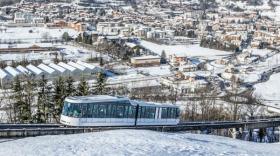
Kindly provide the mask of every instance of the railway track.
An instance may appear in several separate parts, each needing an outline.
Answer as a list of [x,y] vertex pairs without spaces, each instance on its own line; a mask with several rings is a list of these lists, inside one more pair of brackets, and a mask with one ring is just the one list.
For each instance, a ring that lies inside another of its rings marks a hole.
[[151,130],[165,132],[175,132],[197,130],[219,129],[236,128],[245,128],[252,129],[257,128],[276,127],[280,127],[280,118],[273,118],[269,119],[262,119],[243,121],[221,121],[199,122],[182,122],[177,125],[152,125],[130,126],[102,126],[80,127],[75,127],[65,126],[61,124],[0,124],[0,138],[17,138],[38,136],[47,135],[59,135],[72,134],[94,132],[105,131],[109,130],[128,129],[147,130]]
[[23,129],[38,128],[58,128],[64,125],[58,124],[2,124],[4,123],[0,124],[0,130],[3,129]]
[[138,127],[136,128],[147,127],[165,127],[184,126],[191,126],[206,125],[204,126],[219,125],[238,124],[258,123],[265,122],[269,122],[280,121],[280,117],[276,117],[274,118],[270,118],[258,119],[250,120],[230,121],[207,121],[187,122],[180,122],[179,124],[175,125],[147,125],[127,126],[85,126],[81,127],[73,126],[66,126],[62,124],[16,124],[4,123],[0,123],[0,130],[7,129],[41,129],[52,128],[50,129],[59,128],[133,128]]

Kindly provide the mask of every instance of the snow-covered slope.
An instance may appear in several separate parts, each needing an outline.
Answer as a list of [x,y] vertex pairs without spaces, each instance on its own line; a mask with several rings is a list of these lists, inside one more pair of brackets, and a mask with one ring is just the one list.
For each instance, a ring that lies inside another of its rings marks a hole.
[[267,104],[275,107],[280,108],[279,104],[280,98],[280,82],[279,84],[280,73],[276,73],[276,74],[271,75],[268,81],[261,83],[255,85],[255,90],[254,94],[267,101],[264,102]]
[[129,156],[132,155],[136,156],[141,155],[145,156],[150,155],[159,156],[172,155],[176,156],[199,155],[246,155],[270,155],[268,156],[279,155],[280,149],[278,144],[262,144],[237,140],[223,137],[205,135],[174,133],[163,133],[151,131],[137,130],[117,130],[115,131],[110,131],[93,133],[72,135],[56,136],[46,136],[16,140],[17,141],[4,142],[0,144],[0,155],[17,156],[33,156],[45,155],[49,156],[58,155],[56,156],[64,155],[62,156],[81,155],[85,156],[92,155],[103,155],[110,156],[125,155]]

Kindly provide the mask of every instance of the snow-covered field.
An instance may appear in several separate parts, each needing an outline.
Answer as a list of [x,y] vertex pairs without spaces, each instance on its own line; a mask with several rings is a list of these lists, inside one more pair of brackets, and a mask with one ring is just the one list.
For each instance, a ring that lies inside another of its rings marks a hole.
[[61,38],[64,32],[68,32],[70,36],[75,37],[78,33],[78,32],[72,29],[51,28],[43,27],[18,27],[14,28],[8,28],[6,32],[0,32],[2,42],[12,40],[16,40],[24,42],[31,42],[36,43],[34,42],[39,42],[40,39],[45,38]]
[[[0,54],[0,60],[4,61],[17,60],[25,60],[23,59],[32,60],[37,60],[39,59],[44,60],[45,63],[48,63],[50,59],[55,58],[55,57],[56,56],[52,55],[53,51],[49,51],[47,52],[42,52],[36,53],[32,52],[28,53],[23,53],[5,54]],[[71,59],[77,59],[85,61],[88,58],[92,55],[94,57],[97,55],[95,51],[89,51],[85,49],[86,48],[71,46],[72,45],[55,44],[57,45],[52,45],[53,47],[62,48],[65,50],[61,51],[65,54],[64,58]]]
[[280,16],[279,18],[280,10],[280,6],[276,6],[274,10],[272,11],[263,11],[261,14],[262,16],[266,16],[272,18],[277,22],[280,22]]
[[242,141],[223,137],[184,133],[165,133],[141,130],[118,130],[114,131],[109,131],[83,134],[56,136],[46,136],[22,139],[13,141],[4,142],[0,144],[0,155],[17,156],[39,156],[43,155],[50,156],[73,156],[71,155],[80,156],[88,156],[92,155],[96,156],[100,155],[109,156],[148,156],[146,155],[161,156],[172,155],[176,156],[199,155],[211,155],[215,156],[220,155],[256,155],[273,156],[279,155],[280,149],[278,144],[264,144]]
[[198,56],[203,57],[208,57],[206,58],[212,57],[216,58],[219,56],[223,56],[228,55],[233,53],[229,52],[223,51],[218,50],[200,47],[198,44],[194,45],[163,45],[157,44],[147,41],[142,40],[140,44],[150,50],[160,55],[162,55],[161,54],[163,50],[166,52],[167,56],[174,54],[179,55],[184,55],[190,57]]

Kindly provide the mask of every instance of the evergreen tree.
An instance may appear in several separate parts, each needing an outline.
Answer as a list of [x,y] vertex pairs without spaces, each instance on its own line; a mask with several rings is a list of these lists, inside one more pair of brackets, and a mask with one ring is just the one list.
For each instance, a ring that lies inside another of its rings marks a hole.
[[24,104],[23,95],[23,88],[19,78],[17,76],[14,80],[13,87],[13,100],[14,98],[13,112],[14,122],[21,122],[22,110],[22,105]]
[[135,50],[136,56],[140,56],[141,55],[140,48],[138,46]]
[[33,77],[27,77],[27,79],[23,86],[24,100],[25,101],[22,106],[22,111],[23,109],[22,116],[22,120],[25,122],[31,122],[32,118],[31,107],[34,101],[34,95],[36,87],[36,85],[35,81]]
[[89,86],[87,82],[84,78],[85,77],[82,77],[79,84],[78,85],[77,91],[76,95],[79,96],[84,96],[89,94]]
[[47,99],[45,102],[46,106],[45,104],[45,111],[44,116],[47,121],[45,122],[50,121],[52,121],[52,115],[55,110],[55,105],[53,97],[53,89],[54,89],[52,84],[47,84],[46,89],[46,94],[45,98]]
[[95,93],[100,95],[105,94],[105,90],[106,82],[107,79],[105,74],[101,72],[97,73],[97,80],[96,87],[95,91],[96,89]]
[[63,104],[63,102],[66,96],[65,95],[65,82],[63,78],[61,77],[60,77],[55,81],[54,86],[54,90],[53,99],[54,101],[53,116],[58,123],[59,117],[60,113],[61,115]]
[[76,42],[83,42],[83,38],[81,34],[80,33],[76,39]]
[[92,35],[89,35],[88,44],[92,45],[93,44]]
[[164,50],[163,50],[161,54],[161,58],[160,62],[163,64],[165,64],[167,62],[166,59],[166,54]]
[[47,80],[44,75],[43,75],[41,79],[38,82],[38,94],[37,109],[36,113],[35,120],[37,123],[46,123],[48,119],[48,115],[50,112],[49,113],[50,107],[51,97],[51,85],[48,85]]
[[64,32],[62,36],[62,39],[67,42],[70,40],[70,36],[69,36],[68,32]]
[[65,96],[70,96],[74,95],[75,91],[74,83],[74,79],[70,76],[68,77],[67,77],[66,81]]
[[102,57],[103,56],[100,56],[99,61],[99,65],[102,66],[104,65],[104,61]]
[[30,122],[31,120],[31,108],[32,100],[34,95],[33,94],[34,90],[32,85],[33,85],[31,80],[27,80],[27,81],[24,86],[23,84],[19,78],[20,77],[16,77],[14,80],[13,89],[13,97],[14,103],[13,108],[14,122],[19,122],[21,123],[26,122]]

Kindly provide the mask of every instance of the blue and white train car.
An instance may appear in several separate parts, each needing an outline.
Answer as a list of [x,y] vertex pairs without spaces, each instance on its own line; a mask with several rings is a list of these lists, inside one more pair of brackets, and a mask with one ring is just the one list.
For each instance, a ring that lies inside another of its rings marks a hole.
[[64,102],[64,105],[60,121],[62,124],[70,126],[124,126],[147,125],[175,125],[179,123],[179,107],[172,105],[166,105],[151,103],[142,102],[130,100],[128,98],[120,97],[115,97],[104,95],[96,95],[92,96],[85,96],[67,97]]

